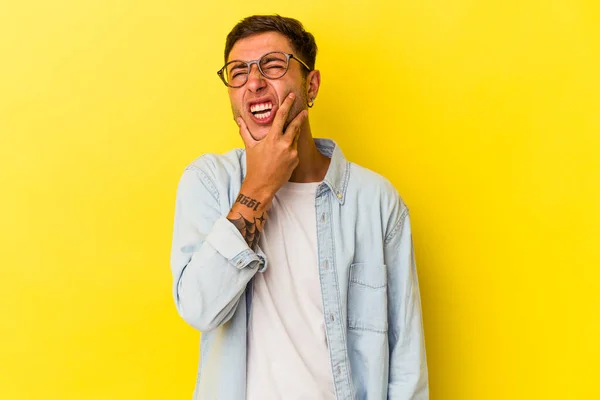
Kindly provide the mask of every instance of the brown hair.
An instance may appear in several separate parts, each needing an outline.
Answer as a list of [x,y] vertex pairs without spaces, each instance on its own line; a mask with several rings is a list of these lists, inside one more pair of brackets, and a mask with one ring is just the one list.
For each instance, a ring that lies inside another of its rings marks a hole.
[[234,45],[237,41],[256,34],[268,32],[279,32],[288,38],[297,56],[309,66],[311,70],[314,70],[317,51],[317,46],[313,35],[305,30],[303,26],[298,20],[277,15],[254,15],[241,20],[231,31],[227,36],[224,57],[226,63],[230,52]]

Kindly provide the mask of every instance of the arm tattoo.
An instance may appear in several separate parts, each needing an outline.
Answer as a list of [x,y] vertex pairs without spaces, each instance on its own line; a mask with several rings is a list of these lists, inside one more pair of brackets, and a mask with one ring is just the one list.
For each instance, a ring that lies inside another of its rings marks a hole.
[[265,212],[258,218],[254,218],[254,221],[248,221],[241,213],[239,218],[234,219],[228,218],[238,229],[248,244],[250,248],[254,250],[258,242],[260,235],[261,231],[258,227],[260,223],[261,230],[265,220]]
[[236,201],[243,205],[247,206],[247,207],[256,211],[258,207],[261,203],[240,193],[237,198]]

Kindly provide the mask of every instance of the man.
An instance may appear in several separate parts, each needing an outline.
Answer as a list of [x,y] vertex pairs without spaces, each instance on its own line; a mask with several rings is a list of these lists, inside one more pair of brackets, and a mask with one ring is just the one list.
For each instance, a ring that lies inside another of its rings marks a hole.
[[223,155],[205,154],[186,167],[178,187],[171,261],[177,310],[186,322],[202,332],[199,373],[194,398],[224,400],[319,399],[428,399],[428,378],[419,293],[408,210],[391,184],[383,177],[346,160],[338,146],[331,140],[313,139],[307,113],[318,95],[321,73],[314,69],[317,49],[313,36],[296,20],[277,16],[252,16],[235,26],[226,39],[225,66],[217,73],[228,88],[233,114],[245,146]]

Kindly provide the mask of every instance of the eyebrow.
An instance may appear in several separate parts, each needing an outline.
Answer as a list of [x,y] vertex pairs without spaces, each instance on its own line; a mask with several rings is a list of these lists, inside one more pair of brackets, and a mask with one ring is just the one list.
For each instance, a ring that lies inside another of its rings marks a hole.
[[286,59],[274,54],[269,54],[268,57],[265,57],[266,62],[273,61],[273,60],[277,60],[282,61]]
[[229,67],[229,69],[230,72],[234,70],[234,69],[238,69],[247,68],[247,64],[245,62],[235,60],[237,61],[232,61],[231,64],[233,66]]

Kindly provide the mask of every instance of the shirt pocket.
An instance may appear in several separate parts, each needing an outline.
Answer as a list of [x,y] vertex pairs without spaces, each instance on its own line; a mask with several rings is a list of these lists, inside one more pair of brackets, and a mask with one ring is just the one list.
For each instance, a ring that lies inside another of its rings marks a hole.
[[359,263],[355,263],[350,266],[349,275],[348,302],[348,325],[349,329],[364,330],[382,333],[386,333],[388,329],[387,316],[387,269],[385,265],[381,264]]

